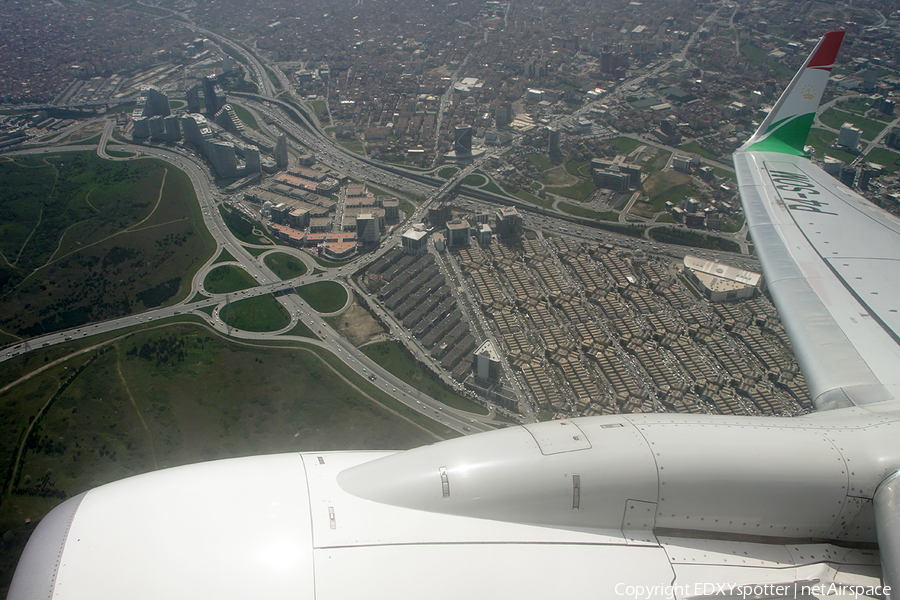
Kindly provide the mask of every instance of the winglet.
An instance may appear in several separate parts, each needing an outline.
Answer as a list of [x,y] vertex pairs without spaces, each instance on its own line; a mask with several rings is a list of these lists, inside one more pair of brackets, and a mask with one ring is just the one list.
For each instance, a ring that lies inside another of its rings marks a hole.
[[832,68],[845,34],[845,31],[833,31],[826,34],[819,42],[754,135],[738,151],[766,151],[797,155],[803,155],[803,150]]

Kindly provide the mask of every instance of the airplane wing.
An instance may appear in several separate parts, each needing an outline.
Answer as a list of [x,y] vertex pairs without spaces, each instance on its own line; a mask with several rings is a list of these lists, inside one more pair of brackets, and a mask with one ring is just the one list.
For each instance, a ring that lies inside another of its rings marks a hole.
[[843,33],[827,33],[755,135],[735,155],[735,165],[750,229],[773,295],[819,409],[866,405],[792,419],[703,415],[643,414],[599,416],[526,425],[452,440],[401,453],[305,453],[235,459],[163,470],[108,484],[66,501],[43,519],[22,555],[7,597],[11,600],[278,598],[329,600],[349,598],[714,598],[885,597],[900,586],[900,416],[872,406],[893,397],[898,387],[898,317],[891,294],[900,284],[900,223],[841,185],[801,155],[802,149]]
[[759,129],[733,157],[751,238],[762,263],[768,287],[790,338],[818,410],[888,401],[898,396],[900,347],[900,304],[895,295],[900,286],[900,220],[872,205],[803,156],[803,147],[843,36],[842,31],[826,33]]

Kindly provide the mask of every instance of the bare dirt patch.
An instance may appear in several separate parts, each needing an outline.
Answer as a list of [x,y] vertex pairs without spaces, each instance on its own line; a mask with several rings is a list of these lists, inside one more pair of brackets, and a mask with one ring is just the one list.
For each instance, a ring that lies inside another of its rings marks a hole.
[[347,311],[336,317],[337,323],[336,328],[340,334],[350,341],[357,347],[361,346],[377,338],[387,331],[359,304],[355,297]]

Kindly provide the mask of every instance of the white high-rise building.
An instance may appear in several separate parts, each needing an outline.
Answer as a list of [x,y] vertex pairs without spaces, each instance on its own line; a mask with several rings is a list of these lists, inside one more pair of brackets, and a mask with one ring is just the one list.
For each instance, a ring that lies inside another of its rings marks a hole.
[[854,150],[858,148],[861,138],[861,130],[852,125],[851,123],[847,122],[841,127],[837,143],[839,146]]

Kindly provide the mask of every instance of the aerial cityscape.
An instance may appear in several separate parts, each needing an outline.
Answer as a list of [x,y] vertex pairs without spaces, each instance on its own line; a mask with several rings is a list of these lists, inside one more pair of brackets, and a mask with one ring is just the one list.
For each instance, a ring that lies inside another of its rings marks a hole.
[[813,400],[767,287],[741,204],[732,154],[748,141],[825,31],[848,32],[804,149],[813,162],[874,205],[900,216],[900,9],[888,2],[604,0],[383,2],[379,0],[237,3],[222,1],[14,0],[0,4],[0,402],[2,481],[0,496],[0,594],[6,595],[19,555],[38,521],[63,500],[122,477],[200,461],[289,451],[403,449],[510,426],[585,416],[648,413],[793,417],[814,411]]

